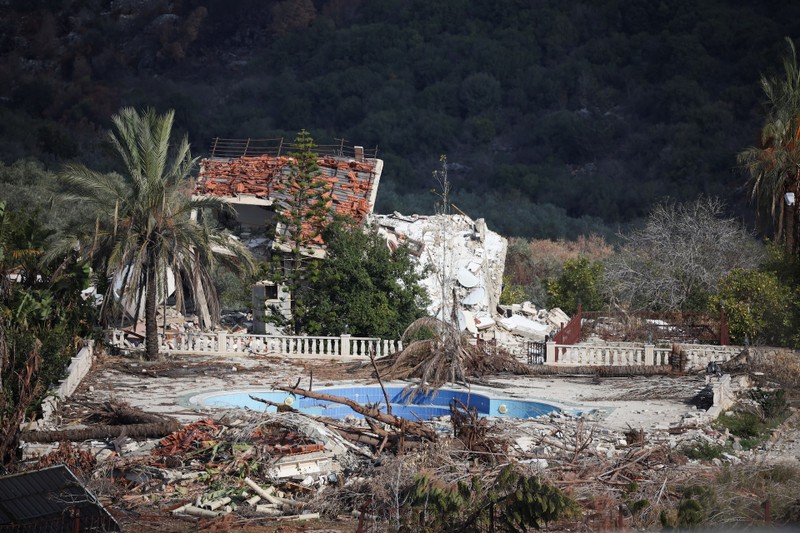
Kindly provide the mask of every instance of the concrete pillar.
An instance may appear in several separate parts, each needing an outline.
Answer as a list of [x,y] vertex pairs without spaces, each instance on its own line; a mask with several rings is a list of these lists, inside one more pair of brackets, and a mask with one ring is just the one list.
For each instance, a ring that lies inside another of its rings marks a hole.
[[340,337],[340,344],[341,342],[340,351],[340,356],[346,357],[350,355],[350,338],[351,338],[350,334],[341,334]]
[[223,354],[228,352],[227,345],[227,332],[223,331],[217,333],[218,352]]
[[644,364],[647,366],[652,366],[654,363],[654,344],[645,344],[644,353]]
[[546,364],[556,364],[556,347],[555,349],[556,343],[553,341],[546,341],[546,355],[545,360]]

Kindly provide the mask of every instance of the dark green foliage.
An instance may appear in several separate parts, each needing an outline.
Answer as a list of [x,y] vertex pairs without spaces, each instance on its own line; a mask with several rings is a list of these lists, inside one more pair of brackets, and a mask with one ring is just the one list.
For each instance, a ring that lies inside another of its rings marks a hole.
[[646,499],[640,499],[632,502],[629,506],[631,513],[636,514],[650,506],[650,501]]
[[70,357],[75,355],[78,339],[92,337],[96,314],[92,299],[85,301],[80,294],[90,283],[90,272],[87,263],[77,261],[74,252],[50,261],[43,260],[46,240],[50,233],[44,227],[36,212],[15,212],[7,209],[4,203],[0,202],[0,384],[0,422],[0,462],[12,461],[18,427],[8,426],[21,423],[21,416],[38,406],[48,388],[62,378]]
[[426,474],[419,474],[408,495],[406,527],[425,532],[468,532],[493,531],[512,532],[525,531],[529,528],[537,529],[568,514],[574,506],[574,502],[557,488],[542,482],[537,476],[528,476],[520,472],[511,464],[501,470],[491,484],[484,486],[480,477],[476,476],[468,482],[462,480],[454,485],[446,485]]
[[749,392],[750,398],[757,403],[760,409],[762,419],[766,421],[784,417],[788,409],[788,405],[786,398],[785,391],[782,389],[771,391],[766,391],[758,388]]
[[[760,125],[758,75],[776,70],[785,47],[781,37],[800,33],[800,7],[794,3],[733,3],[714,0],[692,4],[621,1],[574,3],[551,0],[534,3],[505,0],[498,2],[365,0],[361,1],[232,2],[191,0],[171,3],[166,18],[160,2],[128,2],[118,9],[104,9],[104,2],[13,1],[0,6],[0,83],[5,90],[0,111],[0,160],[10,162],[24,156],[45,159],[70,157],[78,146],[83,161],[103,161],[97,138],[122,99],[127,105],[175,108],[195,147],[203,150],[211,138],[288,136],[304,124],[322,144],[336,137],[379,149],[387,164],[378,199],[378,211],[423,212],[428,209],[428,167],[440,152],[463,165],[454,202],[507,235],[571,238],[586,230],[608,234],[646,215],[653,203],[668,195],[685,202],[701,193],[723,196],[734,211],[747,213],[732,172],[736,152],[752,143]],[[531,171],[515,185],[495,180],[493,168],[522,165]]]
[[688,528],[697,526],[705,522],[714,510],[716,504],[714,491],[709,487],[697,485],[684,488],[678,508],[678,526],[682,528]]
[[311,308],[310,294],[304,289],[317,278],[320,262],[312,256],[324,243],[323,234],[333,217],[330,197],[331,193],[330,186],[321,176],[313,139],[306,130],[301,130],[295,139],[289,174],[276,185],[276,194],[281,198],[276,203],[275,219],[278,224],[277,243],[281,252],[273,256],[277,277],[273,277],[274,281],[284,284],[292,295],[291,306],[292,317],[287,325],[292,333],[299,333],[306,322],[305,312]]
[[751,438],[759,436],[763,429],[762,421],[757,414],[748,412],[736,412],[731,414],[721,415],[717,420],[717,425],[728,429],[732,435],[741,438]]
[[797,289],[791,285],[781,283],[775,273],[756,270],[735,269],[719,280],[718,293],[710,299],[710,308],[717,311],[723,304],[729,324],[732,342],[743,344],[746,336],[751,343],[783,346],[797,346],[800,341],[796,328],[792,325],[797,324],[799,312]]
[[420,278],[405,246],[390,252],[385,240],[373,228],[366,231],[340,222],[328,228],[324,235],[327,246],[326,258],[319,264],[316,276],[301,291],[301,299],[307,306],[302,313],[302,330],[315,335],[338,335],[344,332],[357,336],[399,338],[410,323],[423,315],[427,297],[422,287],[417,284]]
[[242,311],[246,311],[250,309],[252,305],[252,287],[254,282],[254,278],[230,271],[229,269],[217,268],[212,274],[215,286],[219,297],[221,310],[226,311],[235,310]]
[[704,460],[709,461],[713,459],[721,457],[725,450],[724,446],[719,446],[703,441],[701,441],[685,447],[681,450],[684,455],[690,459],[697,460]]
[[769,437],[770,429],[778,426],[785,420],[788,412],[788,406],[785,396],[785,391],[781,389],[770,391],[756,389],[749,392],[750,405],[744,406],[733,412],[720,416],[715,423],[718,427],[727,428],[732,435],[741,439],[741,444],[744,449],[750,449],[759,445]]
[[575,313],[580,302],[584,311],[597,311],[603,307],[604,301],[601,284],[603,271],[603,263],[590,261],[587,257],[580,257],[565,262],[562,274],[557,278],[550,280],[547,285],[548,297],[548,303],[550,307],[559,307],[569,314]]

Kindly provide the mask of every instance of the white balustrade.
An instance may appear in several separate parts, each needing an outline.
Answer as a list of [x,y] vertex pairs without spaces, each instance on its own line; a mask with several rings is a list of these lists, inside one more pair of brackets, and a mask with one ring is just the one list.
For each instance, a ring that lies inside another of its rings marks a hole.
[[[669,366],[673,348],[657,347],[651,344],[622,343],[565,345],[548,342],[546,364],[552,365],[581,366]],[[710,361],[722,363],[739,354],[743,348],[734,346],[698,345],[681,345],[686,355],[688,369],[704,369]]]
[[[346,334],[338,337],[306,336],[284,336],[245,334],[232,334],[225,332],[168,332],[159,334],[159,349],[162,354],[189,354],[193,353],[222,355],[229,354],[266,354],[290,356],[325,357],[368,357],[372,353],[376,358],[388,356],[402,349],[402,341],[375,338],[355,337]],[[106,332],[106,340],[112,346],[124,349],[144,349],[143,339],[130,340],[125,332],[115,329]]]

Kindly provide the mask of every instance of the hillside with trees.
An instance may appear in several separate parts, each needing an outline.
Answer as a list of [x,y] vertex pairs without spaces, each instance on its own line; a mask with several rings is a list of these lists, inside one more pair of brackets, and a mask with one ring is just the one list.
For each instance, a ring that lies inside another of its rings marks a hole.
[[745,178],[737,169],[736,154],[756,141],[764,110],[758,76],[779,70],[785,36],[797,36],[800,29],[800,6],[783,2],[652,2],[633,0],[602,2],[494,2],[398,0],[302,0],[222,2],[218,0],[85,0],[78,2],[8,0],[0,5],[0,159],[8,166],[21,159],[37,159],[45,170],[58,168],[63,161],[77,159],[96,169],[111,165],[100,141],[113,113],[124,106],[176,109],[176,123],[186,130],[195,153],[203,154],[213,138],[287,137],[305,127],[321,144],[339,138],[378,149],[386,164],[378,200],[378,211],[431,212],[430,175],[441,153],[448,153],[455,204],[475,218],[485,217],[492,228],[507,236],[569,238],[591,231],[613,236],[620,227],[640,220],[666,196],[685,202],[702,194],[723,199],[734,216],[752,213],[742,189]]

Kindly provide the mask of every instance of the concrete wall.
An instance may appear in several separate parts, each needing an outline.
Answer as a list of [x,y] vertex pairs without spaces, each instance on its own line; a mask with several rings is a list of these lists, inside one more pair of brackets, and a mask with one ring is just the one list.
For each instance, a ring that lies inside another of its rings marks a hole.
[[58,403],[72,395],[91,368],[94,358],[94,341],[89,340],[76,356],[72,358],[67,370],[67,375],[58,385],[53,387],[48,395],[42,403],[42,418],[31,425],[39,429],[52,429],[56,427],[58,423],[57,419]]

